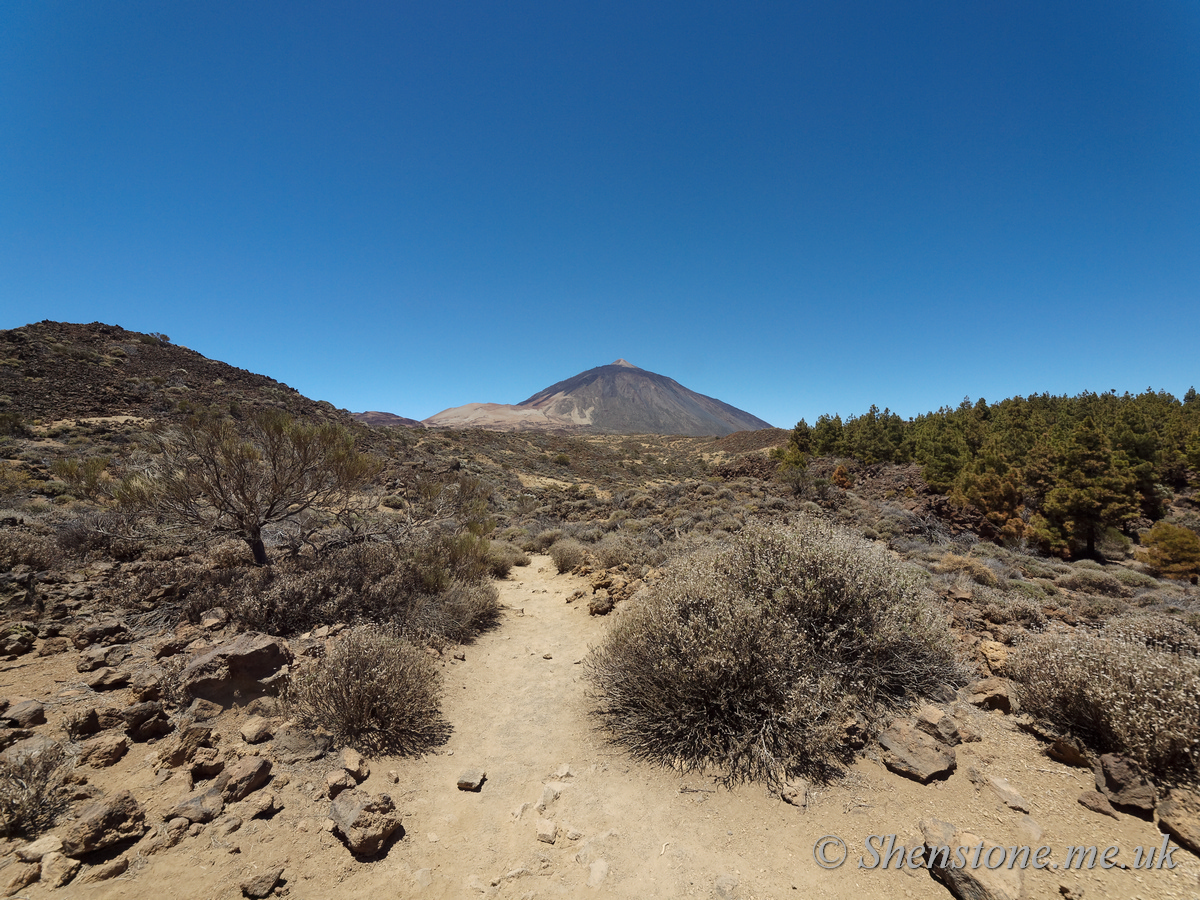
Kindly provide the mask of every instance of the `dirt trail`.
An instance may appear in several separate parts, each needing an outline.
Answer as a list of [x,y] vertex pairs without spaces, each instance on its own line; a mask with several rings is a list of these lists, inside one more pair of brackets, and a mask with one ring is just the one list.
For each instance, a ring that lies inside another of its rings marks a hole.
[[[565,602],[586,581],[557,573],[548,557],[538,557],[497,585],[508,608],[499,627],[464,649],[465,661],[445,660],[445,714],[454,731],[445,747],[418,759],[374,759],[365,790],[390,793],[404,816],[405,834],[377,861],[357,862],[323,826],[329,803],[319,798],[328,760],[284,774],[275,781],[286,808],[269,821],[252,821],[222,840],[202,834],[165,853],[135,859],[126,876],[98,885],[76,885],[55,892],[33,885],[22,896],[238,898],[242,879],[283,864],[289,898],[473,897],[756,898],[812,897],[858,900],[865,896],[946,899],[950,894],[924,871],[867,870],[856,867],[868,835],[896,834],[897,843],[915,846],[919,819],[934,815],[1003,845],[1048,844],[1058,858],[1067,844],[1119,845],[1126,860],[1135,846],[1157,846],[1161,837],[1153,825],[1125,815],[1116,821],[1082,809],[1075,799],[1093,783],[1090,773],[1052,763],[1000,713],[978,713],[974,721],[984,740],[958,746],[958,771],[945,783],[924,787],[891,774],[874,760],[864,759],[843,782],[812,793],[807,811],[788,805],[756,785],[723,790],[704,778],[631,761],[590,726],[581,660],[613,620],[588,616],[585,601]],[[1177,850],[1175,871],[1026,872],[1025,897],[1061,900],[1060,884],[1086,900],[1200,898],[1200,859]],[[115,767],[98,771],[93,781],[108,790],[130,787],[154,815],[186,791],[176,777],[155,782],[149,754],[132,753]],[[1006,778],[1029,802],[1031,815],[1014,812],[969,778],[970,769]],[[845,867],[827,872],[813,862],[813,842],[830,833],[844,839],[851,851]],[[456,789],[459,773],[478,767],[488,774],[478,794]],[[553,820],[559,831],[553,844],[538,840],[538,821]],[[559,791],[539,812],[547,784]]]

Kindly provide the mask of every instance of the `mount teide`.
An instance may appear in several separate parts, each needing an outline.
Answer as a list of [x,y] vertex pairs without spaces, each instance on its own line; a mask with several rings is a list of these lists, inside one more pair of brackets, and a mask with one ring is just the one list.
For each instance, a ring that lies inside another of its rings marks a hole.
[[474,403],[449,409],[423,420],[430,427],[477,427],[501,430],[577,430],[624,434],[726,435],[737,431],[754,430],[771,427],[766,421],[718,400],[692,391],[668,377],[641,369],[620,358],[612,364],[596,367],[548,387],[517,405]]

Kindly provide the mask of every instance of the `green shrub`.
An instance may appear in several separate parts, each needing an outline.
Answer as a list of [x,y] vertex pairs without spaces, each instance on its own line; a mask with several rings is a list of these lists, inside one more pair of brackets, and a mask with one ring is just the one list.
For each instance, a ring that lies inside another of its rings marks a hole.
[[1097,752],[1117,752],[1132,758],[1158,778],[1193,780],[1200,774],[1200,660],[1191,655],[1164,652],[1147,646],[1128,624],[1095,635],[1082,632],[1049,634],[1034,639],[1011,656],[1007,672],[1021,685],[1021,705],[1027,712],[1079,737]]
[[340,636],[325,657],[294,675],[283,698],[289,714],[308,727],[329,729],[339,746],[350,746],[364,752],[403,755],[419,754],[444,741],[450,731],[440,712],[441,682],[439,673],[424,650],[414,645],[396,630],[372,625],[349,629]]
[[1161,521],[1154,525],[1143,538],[1144,551],[1138,557],[1164,576],[1170,578],[1186,580],[1200,572],[1200,536],[1188,528]]
[[841,733],[847,718],[859,715],[874,723],[892,706],[962,679],[942,613],[913,570],[882,549],[842,529],[814,521],[779,530],[753,526],[740,532],[726,547],[701,551],[674,566],[627,610],[587,659],[587,672],[594,689],[595,714],[614,739],[642,758],[693,768],[718,767],[727,783],[749,778],[773,782],[798,773],[821,774],[848,758]]
[[565,573],[584,563],[587,558],[587,551],[579,541],[571,538],[567,538],[557,541],[550,549],[550,555],[559,573]]
[[510,572],[512,567],[528,566],[530,562],[529,556],[521,549],[515,545],[504,541],[493,541],[490,548],[491,574],[495,577],[504,577]]

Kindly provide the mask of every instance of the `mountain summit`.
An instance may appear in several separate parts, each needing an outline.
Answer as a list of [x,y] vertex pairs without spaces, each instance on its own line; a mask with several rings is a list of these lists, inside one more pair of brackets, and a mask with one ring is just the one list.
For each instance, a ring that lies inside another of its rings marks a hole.
[[499,430],[549,430],[570,429],[623,434],[673,434],[697,436],[719,435],[771,427],[769,423],[724,402],[692,391],[670,378],[640,368],[621,358],[610,364],[593,368],[544,389],[517,405],[475,403],[449,409],[424,420],[426,426],[489,428]]

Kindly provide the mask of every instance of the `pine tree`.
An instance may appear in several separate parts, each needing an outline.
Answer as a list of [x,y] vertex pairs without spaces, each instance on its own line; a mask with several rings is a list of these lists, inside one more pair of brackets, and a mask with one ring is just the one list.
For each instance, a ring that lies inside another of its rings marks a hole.
[[1074,429],[1065,445],[1055,455],[1056,470],[1055,484],[1046,494],[1043,512],[1049,522],[1069,534],[1076,545],[1085,544],[1087,556],[1095,556],[1096,539],[1106,527],[1123,525],[1138,515],[1137,479],[1122,454],[1114,454],[1108,441],[1088,416]]

